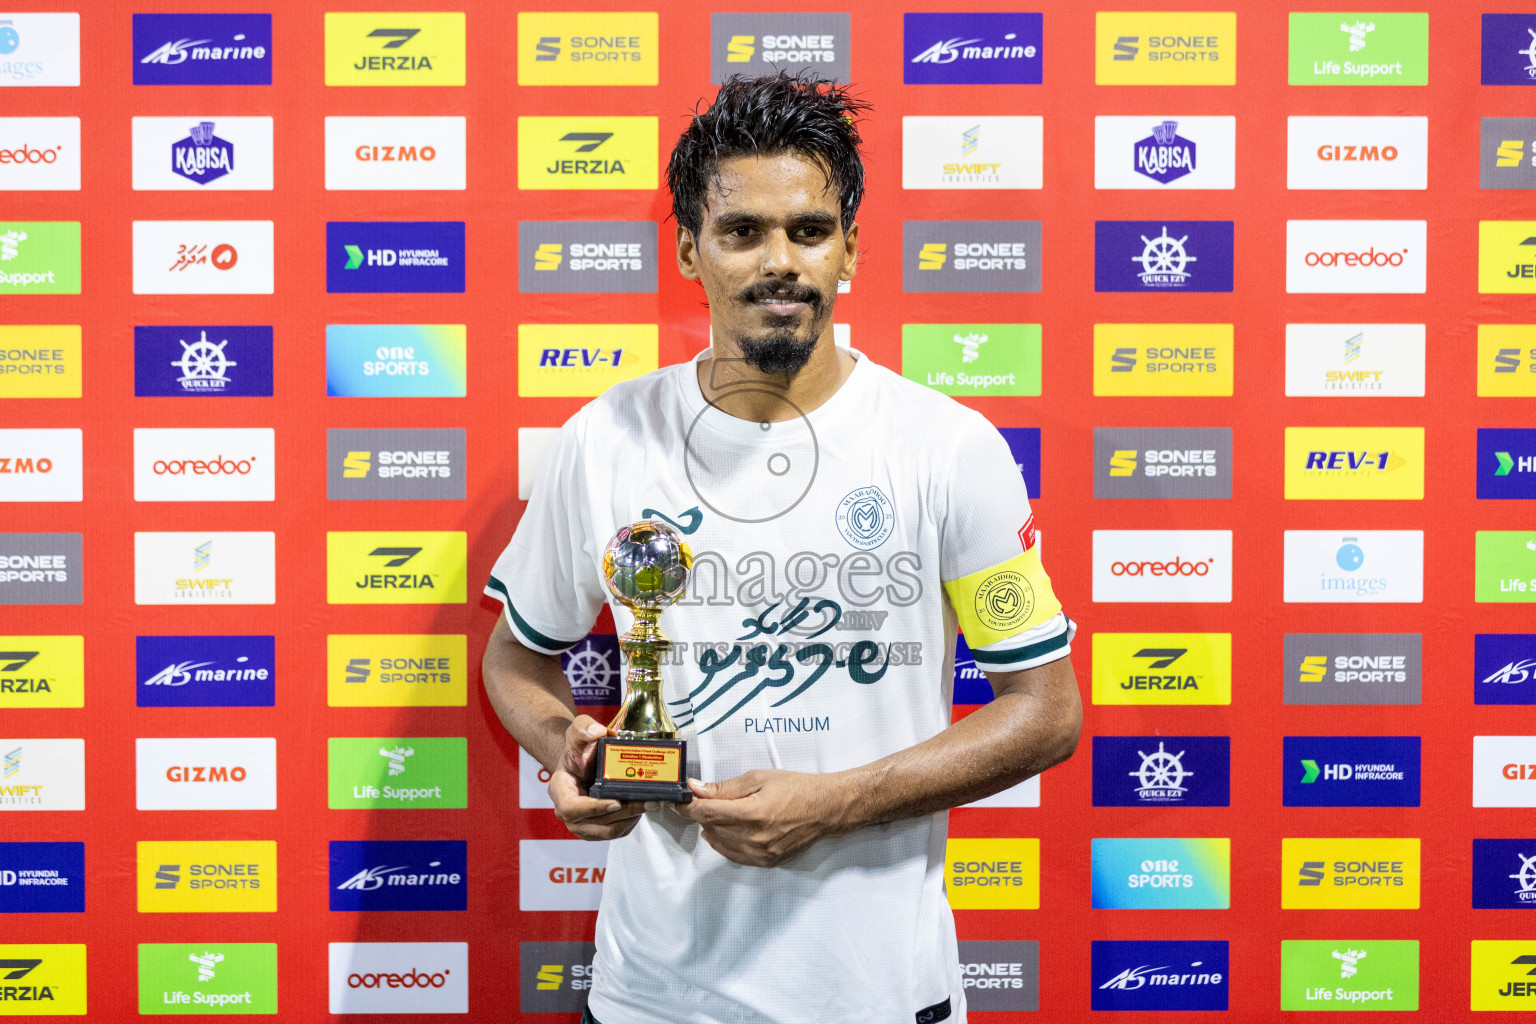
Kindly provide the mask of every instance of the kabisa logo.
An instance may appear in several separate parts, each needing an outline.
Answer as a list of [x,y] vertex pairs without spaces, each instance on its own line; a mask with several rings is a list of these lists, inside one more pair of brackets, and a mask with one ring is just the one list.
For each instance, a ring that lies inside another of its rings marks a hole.
[[1136,172],[1163,184],[1178,180],[1196,169],[1197,148],[1195,143],[1178,135],[1178,121],[1166,120],[1151,128],[1151,135],[1135,143],[1133,150],[1133,167]]
[[850,80],[849,58],[850,14],[842,13],[797,11],[799,12],[747,14],[716,12],[710,15],[710,61],[711,83],[720,84],[733,75],[751,77],[785,70],[792,72],[809,69],[819,78],[844,82]]
[[136,806],[140,810],[276,810],[276,744],[273,737],[210,738],[136,738]]
[[1098,189],[1180,190],[1187,189],[1231,189],[1235,187],[1236,119],[1230,116],[1169,115],[1163,116],[1099,116],[1094,118],[1094,186]]
[[1230,806],[1230,737],[1221,736],[1098,736],[1093,738],[1093,806],[1157,807],[1162,806]]
[[1287,188],[1294,190],[1422,190],[1427,188],[1428,144],[1428,118],[1420,116],[1290,116],[1287,120]]
[[1506,602],[1527,603],[1536,602],[1536,532],[1517,530],[1513,531],[1477,531],[1475,538],[1475,601],[1480,602]]
[[945,862],[945,890],[952,909],[1038,909],[1040,888],[1039,871],[1040,840],[1036,838],[963,838],[951,837],[947,840]]
[[215,121],[203,121],[191,126],[187,137],[173,144],[171,148],[172,171],[199,184],[207,184],[229,174],[234,168],[235,149],[232,144],[214,134]]
[[82,572],[82,535],[61,533],[0,533],[0,605],[80,604],[83,599]]
[[329,943],[329,1011],[334,1014],[357,1013],[468,1013],[468,943],[456,942],[415,942],[339,943]]
[[519,840],[519,911],[598,910],[606,873],[607,843],[575,840]]
[[1231,497],[1232,462],[1232,433],[1230,428],[1094,428],[1094,497],[1109,499],[1227,499]]
[[1233,221],[1144,222],[1140,221],[1096,221],[1095,226],[1095,292],[1195,291],[1204,292],[1231,292],[1233,288]]
[[30,428],[12,429],[0,428],[0,502],[77,502],[83,499],[83,432],[78,428]]
[[1093,585],[1095,602],[1230,602],[1232,598],[1232,531],[1120,531],[1094,530],[1093,535]]
[[1421,699],[1422,673],[1422,637],[1418,634],[1288,634],[1284,637],[1284,700],[1285,704],[1325,705],[1418,704]]
[[655,293],[657,288],[657,226],[651,221],[523,221],[518,224],[519,286],[520,293]]
[[1286,227],[1286,292],[1291,293],[1333,294],[1362,293],[1424,293],[1426,285],[1427,222],[1402,220],[1289,220]]
[[[1037,324],[902,324],[902,375],[947,395],[1023,396],[1041,394],[1041,326]],[[1030,494],[1038,497],[1038,486]]]
[[139,1010],[140,1014],[277,1014],[277,946],[273,943],[166,944],[146,943],[138,946]]
[[[1507,190],[1536,188],[1536,118],[1495,118],[1483,117],[1480,126],[1480,187],[1484,189]],[[1536,35],[1532,45],[1536,48]]]
[[357,635],[332,635],[327,638],[327,684],[328,706],[337,707],[464,707],[467,699],[467,652],[465,635],[409,634]]
[[80,143],[80,119],[76,117],[0,117],[0,133],[4,134],[0,146],[0,191],[72,191],[80,189],[81,148]]
[[1420,805],[1420,738],[1416,736],[1328,737],[1286,736],[1283,741],[1283,802],[1285,806],[1337,807],[1391,806],[1415,807]]
[[398,12],[376,13],[325,12],[325,84],[329,86],[463,86],[466,80],[466,22],[464,13],[410,13]]
[[1475,639],[1474,668],[1474,703],[1481,705],[1536,705],[1536,634],[1476,634]]
[[909,12],[904,14],[904,84],[1041,84],[1042,78],[1043,15],[1039,13],[928,13]]
[[518,86],[655,86],[659,79],[659,26],[656,12],[607,12],[595,13],[518,11],[517,24]]
[[466,742],[463,737],[359,738],[332,738],[328,742],[328,780],[329,806],[333,809],[461,808],[467,807]]
[[961,975],[968,1011],[1037,1011],[1039,1004],[1039,942],[1011,940],[963,940],[958,943]]
[[0,635],[0,708],[82,707],[84,703],[84,645],[82,636]]
[[1091,953],[1091,1010],[1174,1011],[1223,1010],[1228,1009],[1228,943],[1224,941],[1094,941]]
[[1329,428],[1285,427],[1285,495],[1286,499],[1419,500],[1423,498],[1424,478],[1424,430],[1420,427],[1389,428],[1373,427]]
[[1536,736],[1473,736],[1473,807],[1536,807]]
[[413,222],[327,222],[326,229],[327,272],[326,287],[328,293],[463,293],[465,289],[465,223],[461,221],[443,222],[417,221]]
[[1236,13],[1226,12],[1100,12],[1096,13],[1095,40],[1095,85],[1234,85],[1236,81]]
[[138,85],[270,85],[272,80],[272,21],[271,14],[155,14],[137,13],[133,15],[133,84]]
[[1324,941],[1310,940],[1283,940],[1281,944],[1281,1010],[1329,1010],[1412,1011],[1418,1009],[1419,983],[1418,972],[1419,942],[1411,940]]
[[1481,85],[1536,85],[1536,17],[1526,14],[1483,13],[1481,17]]
[[273,395],[273,329],[269,326],[210,326],[176,327],[138,326],[134,327],[134,376],[136,397],[252,397]]
[[595,954],[595,944],[579,942],[521,942],[519,946],[520,1009],[523,1013],[556,1012],[581,1013],[585,1008],[594,977],[592,964]]
[[137,636],[136,645],[137,707],[269,707],[275,705],[275,638],[271,636]]
[[79,913],[85,910],[85,877],[84,844],[80,842],[0,842],[0,913]]
[[1230,904],[1230,840],[1225,838],[1096,838],[1092,840],[1092,906],[1096,909],[1148,908],[1161,909],[1227,909]]
[[616,635],[608,634],[590,634],[582,641],[560,655],[562,668],[570,685],[573,698],[578,705],[618,705],[620,701],[621,658]]
[[331,324],[326,327],[326,356],[327,396],[339,397],[464,397],[467,392],[467,333],[465,325],[353,325]]
[[658,121],[657,117],[519,116],[518,121],[518,189],[584,190],[605,189],[651,190],[658,186]]
[[1536,839],[1504,838],[1473,838],[1472,843],[1472,905],[1474,909],[1536,909]]
[[79,294],[81,286],[80,226],[78,222],[9,222],[0,222],[0,294]]
[[1041,290],[1041,221],[904,221],[903,226],[903,292],[1037,292]]
[[330,909],[334,911],[386,911],[465,910],[467,906],[467,845],[464,840],[437,840],[429,841],[331,841],[329,845]]
[[0,86],[79,86],[80,80],[79,13],[8,13],[0,19]]
[[461,428],[420,429],[331,429],[327,430],[327,497],[331,500],[463,500],[465,495],[465,431]]
[[82,944],[0,944],[0,999],[6,1015],[86,1015],[87,995],[86,945]]
[[1536,996],[1536,944],[1526,940],[1473,940],[1471,944],[1470,1007],[1473,1011],[1528,1011],[1531,997]]
[[1298,531],[1286,530],[1284,539],[1285,551],[1284,601],[1288,603],[1351,603],[1356,602],[1417,603],[1423,600],[1423,531]]
[[1362,397],[1397,396],[1422,396],[1425,392],[1425,328],[1423,324],[1293,324],[1286,324],[1286,395],[1291,396]]
[[0,325],[0,398],[78,398],[81,393],[81,329],[79,325]]
[[1092,642],[1093,704],[1229,704],[1231,700],[1231,634],[1218,633],[1094,633]]
[[845,541],[858,550],[873,550],[883,544],[894,531],[896,518],[893,505],[883,491],[877,486],[870,485],[854,489],[844,496],[835,508],[834,524]]
[[1428,85],[1429,17],[1427,13],[1382,13],[1356,14],[1291,12],[1289,18],[1289,84],[1302,86],[1339,85]]
[[135,191],[192,191],[267,190],[273,189],[274,141],[273,117],[267,116],[183,116],[169,117],[132,117],[132,184]]
[[1419,838],[1282,838],[1282,909],[1418,909],[1420,902],[1421,857]]
[[1536,429],[1479,428],[1477,432],[1477,495],[1479,499],[1536,499]]

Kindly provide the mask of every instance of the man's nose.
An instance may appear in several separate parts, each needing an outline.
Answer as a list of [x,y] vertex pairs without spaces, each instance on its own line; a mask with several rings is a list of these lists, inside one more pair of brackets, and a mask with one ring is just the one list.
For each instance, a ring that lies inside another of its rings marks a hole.
[[780,278],[793,279],[798,277],[799,271],[796,249],[785,230],[774,230],[767,233],[761,253],[760,269],[763,274]]

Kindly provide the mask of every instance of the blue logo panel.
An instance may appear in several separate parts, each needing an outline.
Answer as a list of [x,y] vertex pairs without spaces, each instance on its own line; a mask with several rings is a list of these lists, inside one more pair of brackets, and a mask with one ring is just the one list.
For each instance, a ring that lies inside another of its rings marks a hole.
[[1480,705],[1536,705],[1536,634],[1479,634],[1475,636],[1474,661],[1474,702]]
[[275,705],[275,640],[274,636],[137,636],[137,705],[141,707],[254,707]]
[[1095,736],[1093,742],[1093,806],[1148,807],[1173,806],[1230,806],[1230,738],[1225,736]]
[[0,842],[0,913],[79,913],[85,910],[85,888],[84,844],[79,842]]
[[1481,85],[1536,85],[1536,15],[1484,13],[1482,17],[1481,58]]
[[136,326],[134,332],[135,397],[265,397],[273,395],[273,329],[269,326],[196,325],[192,326]]
[[467,910],[467,842],[460,840],[434,840],[430,841],[332,841],[329,845],[330,910],[335,911],[460,911]]
[[904,83],[910,85],[937,84],[1041,84],[1042,76],[1043,15],[1039,13],[905,13],[904,18]]
[[1226,1010],[1228,1006],[1228,943],[1224,941],[1093,941],[1091,956],[1092,1011],[1164,1011]]
[[1283,741],[1283,802],[1284,806],[1339,807],[1387,806],[1414,807],[1420,806],[1420,738],[1416,736],[1386,737],[1287,737]]
[[957,633],[954,666],[954,675],[952,704],[957,705],[980,705],[990,703],[995,697],[989,681],[977,664],[963,635]]
[[1472,859],[1473,890],[1472,905],[1474,909],[1536,909],[1536,839],[1473,839]]
[[1095,226],[1095,292],[1233,292],[1233,262],[1234,228],[1231,221],[1096,221]]
[[328,222],[326,250],[328,293],[463,293],[465,289],[465,222]]
[[133,81],[135,85],[270,85],[272,80],[272,23],[270,14],[159,14],[141,13],[133,15]]
[[1481,428],[1477,432],[1477,461],[1476,465],[1477,495],[1478,499],[1536,499],[1536,429],[1515,429]]
[[579,705],[619,705],[621,701],[621,658],[617,635],[593,633],[560,655],[561,664],[571,688],[574,701]]
[[1032,500],[1040,498],[1041,489],[1041,428],[999,427],[999,431],[1004,438],[1024,479],[1028,497]]

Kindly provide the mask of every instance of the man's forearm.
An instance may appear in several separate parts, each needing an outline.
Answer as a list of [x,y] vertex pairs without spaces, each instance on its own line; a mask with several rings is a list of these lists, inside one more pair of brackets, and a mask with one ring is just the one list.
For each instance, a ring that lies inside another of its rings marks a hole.
[[499,619],[489,639],[482,664],[484,685],[498,718],[514,739],[548,770],[554,770],[565,749],[565,731],[577,714],[568,683],[561,669],[558,656],[544,655],[526,648],[513,637],[503,618]]

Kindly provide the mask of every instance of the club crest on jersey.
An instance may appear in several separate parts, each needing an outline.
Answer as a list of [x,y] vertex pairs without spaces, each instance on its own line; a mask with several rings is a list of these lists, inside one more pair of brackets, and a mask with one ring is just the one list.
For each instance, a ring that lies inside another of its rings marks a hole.
[[1035,604],[1034,590],[1023,573],[1005,569],[996,573],[986,579],[976,591],[975,602],[977,616],[988,626],[997,630],[1014,630],[1028,620]]
[[855,489],[839,501],[835,515],[835,523],[840,534],[852,547],[862,550],[872,550],[885,542],[894,530],[895,522],[894,509],[889,499],[878,486],[868,486]]

